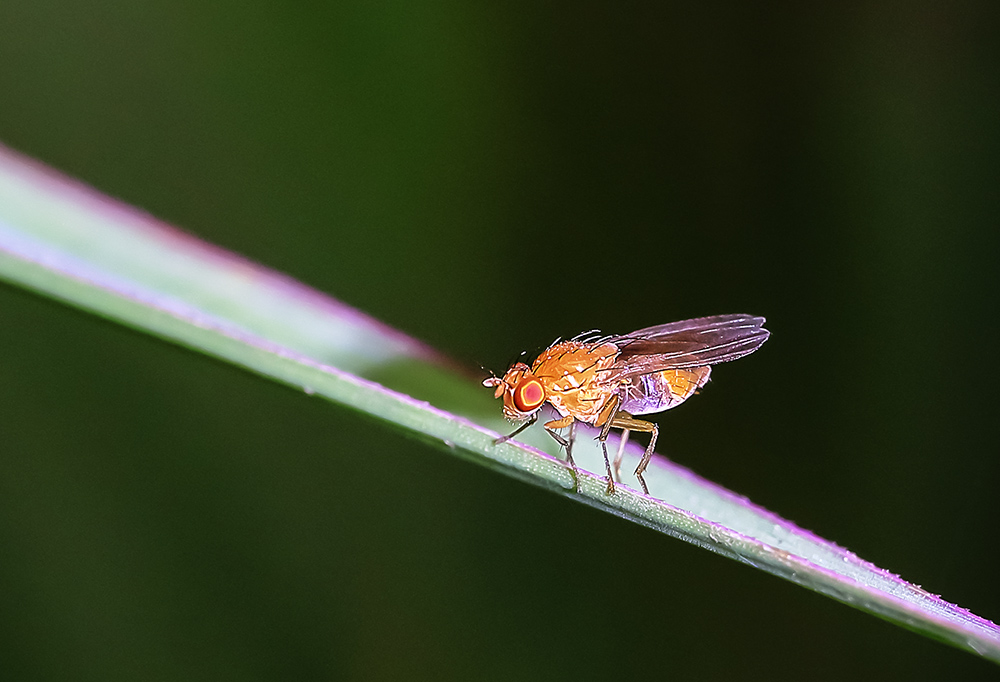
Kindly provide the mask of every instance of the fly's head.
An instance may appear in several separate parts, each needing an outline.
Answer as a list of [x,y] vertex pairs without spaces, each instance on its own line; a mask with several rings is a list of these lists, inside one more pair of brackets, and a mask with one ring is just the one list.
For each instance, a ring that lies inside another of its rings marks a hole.
[[509,369],[502,378],[492,376],[483,381],[483,385],[495,389],[494,398],[504,398],[503,412],[506,419],[517,422],[526,420],[543,405],[546,399],[544,387],[538,379],[532,374],[529,366],[518,361]]

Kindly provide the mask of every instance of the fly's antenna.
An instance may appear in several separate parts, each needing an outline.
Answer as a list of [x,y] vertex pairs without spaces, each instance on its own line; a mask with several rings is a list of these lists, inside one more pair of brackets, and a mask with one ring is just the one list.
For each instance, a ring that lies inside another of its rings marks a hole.
[[479,366],[483,373],[489,375],[482,381],[482,385],[488,387],[496,387],[502,383],[502,379],[496,376],[495,372],[486,368],[480,364]]
[[493,388],[500,385],[502,383],[502,379],[498,378],[492,370],[488,370],[480,365],[482,370],[490,375],[482,381],[482,385],[486,387]]

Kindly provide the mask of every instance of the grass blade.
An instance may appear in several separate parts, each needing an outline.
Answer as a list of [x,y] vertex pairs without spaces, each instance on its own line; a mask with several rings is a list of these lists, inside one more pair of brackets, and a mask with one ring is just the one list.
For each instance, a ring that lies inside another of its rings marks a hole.
[[[602,478],[586,472],[604,470],[599,449],[591,438],[581,438],[574,454],[582,468],[579,490],[574,489],[571,476],[540,429],[529,429],[522,444],[492,445],[497,433],[507,428],[488,392],[433,350],[340,303],[286,277],[199,241],[0,147],[0,279],[324,397],[425,438],[458,455],[753,566],[936,639],[1000,663],[1000,627],[920,589],[677,465],[658,459],[645,474],[651,490],[670,504],[624,489],[607,497]],[[634,463],[642,450],[631,446],[626,457]]]

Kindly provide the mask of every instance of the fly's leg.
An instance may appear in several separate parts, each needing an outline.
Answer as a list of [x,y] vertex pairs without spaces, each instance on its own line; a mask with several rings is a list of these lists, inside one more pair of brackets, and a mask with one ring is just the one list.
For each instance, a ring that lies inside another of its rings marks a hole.
[[[567,417],[563,419],[547,422],[544,426],[548,434],[561,446],[566,450],[566,462],[575,466],[572,456],[572,447],[574,435],[574,428],[573,430],[574,421],[572,417]],[[555,430],[564,428],[568,425],[571,429],[568,437],[564,437]]]
[[[579,493],[579,481],[576,466],[572,456],[572,448],[575,437],[575,419],[571,416],[567,416],[561,419],[550,421],[544,424],[544,427],[549,434],[558,443],[565,448],[566,454],[566,460],[572,474],[574,490]],[[564,437],[555,430],[565,428],[569,427],[568,437]]]
[[633,418],[628,412],[619,411],[609,420],[610,428],[622,428],[626,433],[630,431],[647,432],[652,434],[648,445],[634,473],[639,481],[645,494],[649,495],[648,488],[642,475],[646,469],[653,453],[658,436],[658,427],[655,423]]
[[537,413],[531,416],[528,421],[516,428],[513,432],[506,436],[501,436],[493,441],[494,445],[498,445],[510,440],[532,425],[537,421],[538,417]]
[[[612,415],[618,414],[617,409],[621,403],[621,399],[619,395],[614,395],[606,404],[599,414],[596,423],[602,425],[601,431],[598,437],[601,443],[606,469],[608,482],[606,492],[609,495],[613,495],[615,491],[615,479],[610,462],[606,443],[613,420]],[[620,468],[621,448],[616,458],[616,468]],[[620,474],[617,479],[620,483]]]
[[623,429],[617,453],[614,459],[613,468],[615,479],[619,484],[622,482],[621,477],[621,466],[625,450],[629,439],[630,431],[629,429]]
[[[575,463],[572,457],[572,447],[575,434],[575,420],[571,415],[562,419],[548,422],[544,425],[547,433],[555,439],[557,443],[566,449],[567,460],[573,480],[574,489],[579,493],[579,482]],[[499,437],[493,441],[496,446],[512,439],[536,422],[539,414],[535,413],[525,423],[520,425],[509,435]],[[570,426],[568,438],[562,436],[555,430]]]
[[601,443],[606,466],[607,480],[608,482],[606,490],[606,494],[613,495],[615,491],[614,479],[610,463],[605,439],[601,439]]

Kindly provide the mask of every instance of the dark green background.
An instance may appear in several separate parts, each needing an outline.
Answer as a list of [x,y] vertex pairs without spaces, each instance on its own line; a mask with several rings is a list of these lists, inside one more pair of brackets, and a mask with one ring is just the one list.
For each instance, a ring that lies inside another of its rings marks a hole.
[[[661,419],[664,452],[696,471],[989,619],[999,620],[997,391],[1000,126],[996,3],[744,3],[233,2],[8,0],[0,4],[0,140],[204,238],[295,276],[472,365],[502,370],[513,354],[589,328],[618,332],[691,316],[740,311],[768,316],[773,339],[754,357],[719,369],[705,394]],[[343,409],[8,287],[0,288],[0,673],[5,679],[453,679],[968,679],[996,677],[997,667],[741,565],[476,467]]]

